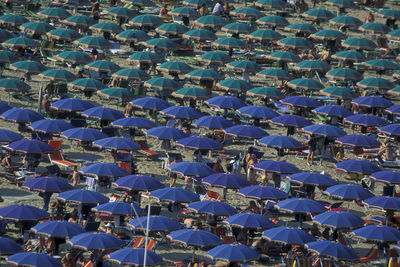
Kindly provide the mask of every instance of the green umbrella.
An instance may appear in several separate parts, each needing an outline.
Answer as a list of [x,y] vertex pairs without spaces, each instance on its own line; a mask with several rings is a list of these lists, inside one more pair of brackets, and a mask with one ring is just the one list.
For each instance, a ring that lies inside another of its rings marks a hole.
[[297,55],[290,52],[284,51],[276,51],[266,56],[264,56],[268,59],[280,61],[289,62],[300,62],[301,60],[301,58]]
[[175,35],[182,34],[188,31],[188,29],[186,26],[176,23],[165,23],[156,28],[156,32],[163,34],[171,34]]
[[320,90],[324,88],[324,86],[318,81],[313,79],[299,78],[288,82],[288,86],[296,89],[315,90]]
[[265,69],[257,73],[256,75],[267,79],[288,80],[290,80],[294,78],[286,71],[282,69],[275,68],[271,68],[269,69]]
[[151,15],[139,15],[131,19],[129,23],[135,26],[149,26],[156,27],[163,24],[164,23],[163,19],[157,16]]
[[278,89],[274,87],[257,87],[247,91],[247,93],[246,94],[250,96],[260,97],[263,98],[280,99],[285,97],[285,95]]
[[82,37],[83,36],[76,31],[72,29],[54,29],[47,33],[47,37],[48,35],[51,39],[60,40],[73,41],[78,39]]
[[264,13],[254,8],[249,8],[243,7],[245,8],[239,8],[231,11],[230,14],[232,15],[246,17],[254,17],[259,18],[265,15],[264,14]]
[[400,10],[396,9],[380,9],[376,14],[381,17],[397,20],[400,20]]
[[34,61],[29,61],[25,60],[23,61],[19,61],[14,63],[10,65],[10,69],[28,73],[33,74],[38,74],[46,70],[48,68],[42,64],[38,62]]
[[350,8],[355,6],[353,2],[354,1],[348,0],[330,0],[326,2],[324,2],[328,5],[334,6],[342,8]]
[[392,77],[396,78],[400,78],[400,71],[398,71],[392,75],[394,76]]
[[129,42],[135,41],[134,42],[146,41],[150,39],[151,39],[151,37],[147,35],[147,33],[141,30],[125,30],[117,35],[116,38],[117,40]]
[[350,100],[356,97],[356,93],[352,92],[350,88],[334,86],[329,86],[331,87],[327,87],[320,91],[321,93],[330,97],[334,97],[342,99],[348,99]]
[[140,63],[155,63],[162,62],[163,60],[163,58],[158,54],[152,52],[148,52],[146,51],[144,52],[137,52],[128,57],[128,61],[130,61]]
[[360,29],[365,32],[375,34],[383,33],[387,33],[390,32],[390,28],[384,24],[380,23],[372,22],[370,23],[366,23],[360,26]]
[[90,6],[91,4],[92,3],[88,0],[65,0],[65,3],[69,5],[82,6]]
[[134,96],[127,88],[118,88],[112,87],[114,88],[107,88],[97,91],[97,94],[100,96],[110,99],[124,100],[124,102],[126,102],[131,100],[135,97]]
[[182,4],[195,7],[202,7],[200,6],[205,5],[209,7],[212,7],[214,4],[212,0],[186,0],[182,2],[184,3]]
[[302,14],[304,17],[313,19],[318,20],[327,20],[335,17],[329,10],[323,9],[310,9],[308,10]]
[[95,20],[91,17],[83,15],[73,15],[61,21],[63,23],[69,25],[80,27],[88,27],[92,25],[97,23],[96,20]]
[[2,46],[17,48],[26,48],[30,47],[34,48],[35,47],[39,47],[40,45],[38,42],[32,39],[24,37],[16,37],[9,39],[1,44],[4,45]]
[[95,31],[102,32],[119,33],[123,31],[123,29],[119,25],[115,23],[105,22],[99,22],[101,23],[97,23],[89,27],[91,29]]
[[67,82],[72,81],[77,79],[77,77],[72,73],[66,70],[61,69],[57,69],[53,68],[54,69],[49,69],[39,74],[39,76],[45,78],[56,81],[62,81]]
[[101,82],[95,79],[83,78],[81,78],[73,81],[67,84],[70,88],[79,89],[79,90],[88,91],[94,91],[99,90],[105,88],[107,88],[108,87]]
[[247,44],[240,40],[236,38],[228,37],[222,37],[212,43],[214,47],[221,48],[229,49],[238,48],[243,48],[247,47]]
[[374,69],[385,70],[396,70],[400,69],[400,66],[390,60],[384,59],[372,59],[374,60],[369,60],[362,63],[364,65]]
[[258,0],[255,4],[255,6],[272,9],[277,8],[283,8],[287,7],[287,3],[282,1],[283,0]]
[[27,91],[31,89],[31,86],[27,84],[19,79],[13,78],[2,78],[4,79],[0,79],[0,89],[5,91],[8,92],[14,92]]
[[29,21],[25,16],[18,15],[12,14],[7,14],[0,16],[0,23],[2,24],[6,24],[10,25],[15,26],[21,25]]
[[337,69],[330,70],[326,75],[327,78],[335,80],[352,81],[359,81],[363,79],[363,75],[357,71],[353,69],[345,68],[335,68]]
[[133,81],[142,80],[147,80],[151,78],[151,76],[144,71],[139,69],[123,68],[125,69],[121,69],[114,73],[112,75],[113,78],[118,78],[126,80],[135,80]]
[[172,93],[173,96],[176,97],[186,99],[206,99],[210,97],[210,96],[205,90],[201,88],[185,87],[180,89],[179,89]]
[[0,29],[0,42],[3,42],[14,37],[14,35],[6,30],[2,29]]
[[183,62],[168,61],[168,62],[163,63],[156,68],[160,71],[171,73],[184,74],[188,73],[194,69],[187,64]]
[[366,60],[366,57],[361,53],[357,51],[340,51],[332,56],[332,58],[333,58],[346,61],[361,62]]
[[197,69],[195,70],[194,70],[185,75],[185,77],[192,79],[199,80],[222,80],[223,78],[219,73],[213,70],[209,69]]
[[372,40],[365,38],[361,38],[353,37],[355,38],[350,38],[346,40],[343,41],[342,45],[347,48],[354,49],[360,49],[371,50],[376,48],[377,46]]
[[103,12],[110,15],[114,17],[121,18],[125,18],[130,19],[136,16],[137,14],[136,12],[128,8],[120,7],[110,7],[106,9]]
[[170,90],[174,91],[180,88],[181,88],[180,84],[172,79],[160,77],[156,77],[146,81],[144,84],[144,86],[155,89],[162,90]]
[[253,88],[253,86],[249,83],[243,80],[237,80],[232,78],[228,78],[228,79],[223,80],[216,84],[216,88],[221,89],[227,91],[247,91]]
[[400,95],[400,86],[397,86],[393,88],[389,91],[387,92],[390,94],[396,95]]
[[154,3],[150,0],[124,0],[122,1],[136,6],[145,7],[143,6],[150,7],[154,6]]
[[212,27],[210,28],[220,27],[226,25],[228,22],[226,20],[219,16],[211,15],[205,15],[207,16],[203,16],[197,19],[193,22],[194,24],[203,27]]
[[350,27],[359,26],[363,24],[361,20],[355,17],[351,16],[338,16],[330,20],[330,24],[331,23],[334,25]]
[[246,36],[250,39],[253,39],[262,41],[266,40],[267,41],[272,41],[282,39],[283,37],[281,34],[273,30],[263,29],[259,29]]
[[209,30],[205,29],[193,29],[183,34],[183,38],[186,38],[195,40],[200,41],[212,40],[216,40],[218,38],[216,34]]
[[323,40],[331,40],[342,39],[346,39],[347,37],[346,35],[339,31],[335,30],[321,30],[311,35],[311,37],[316,39]]
[[224,64],[229,62],[233,60],[229,55],[223,52],[215,51],[209,51],[211,52],[207,52],[196,58],[200,61],[205,62],[209,64]]
[[93,61],[91,56],[83,52],[79,51],[64,51],[55,56],[57,59],[63,62],[68,62],[73,64],[80,65],[89,63]]
[[6,51],[2,50],[4,51],[0,51],[0,63],[10,63],[17,62],[19,59],[17,55],[10,51]]
[[54,26],[50,25],[49,23],[43,22],[37,22],[31,21],[33,22],[27,22],[23,24],[20,26],[21,30],[34,34],[45,34],[50,31],[54,29]]
[[291,24],[285,27],[286,32],[287,31],[296,32],[310,33],[314,33],[317,31],[314,26],[308,23],[294,23],[296,24]]
[[357,87],[358,86],[365,89],[375,89],[379,90],[380,89],[385,90],[389,90],[393,88],[394,86],[395,85],[391,82],[387,80],[382,78],[370,77],[371,78],[366,78],[357,83]]
[[185,7],[178,7],[173,9],[167,14],[175,16],[189,17],[190,18],[195,18],[200,17],[200,15],[198,11],[193,8]]
[[265,16],[260,18],[256,21],[256,22],[262,25],[266,25],[278,27],[281,26],[286,26],[290,24],[284,17],[278,16]]
[[115,63],[111,61],[101,60],[97,60],[85,65],[85,68],[93,70],[100,72],[108,72],[113,73],[119,70],[120,68],[120,66]]
[[71,15],[70,13],[65,10],[67,9],[61,8],[48,8],[43,10],[42,10],[38,13],[37,14],[42,17],[56,19],[64,19],[70,17]]
[[304,61],[297,63],[294,69],[308,71],[323,71],[331,69],[331,65],[323,61],[315,60],[304,60]]
[[108,49],[112,47],[111,43],[101,36],[84,36],[74,41],[73,43],[83,47],[99,49]]
[[261,70],[261,67],[255,62],[253,61],[241,60],[239,61],[233,61],[229,63],[226,65],[228,69],[232,69],[236,71],[244,72],[255,73]]
[[400,29],[396,29],[398,30],[394,30],[390,32],[386,35],[389,39],[396,40],[400,40]]
[[168,50],[177,50],[179,49],[179,45],[170,39],[164,38],[154,38],[156,39],[151,39],[145,42],[144,45],[148,47],[155,48],[163,49]]
[[236,23],[232,23],[228,24],[221,28],[221,30],[228,32],[243,34],[245,34],[250,33],[250,32],[252,28],[251,26],[245,23],[241,23],[235,22]]
[[310,48],[314,45],[311,42],[304,38],[298,37],[288,37],[281,39],[277,42],[280,46],[292,48]]

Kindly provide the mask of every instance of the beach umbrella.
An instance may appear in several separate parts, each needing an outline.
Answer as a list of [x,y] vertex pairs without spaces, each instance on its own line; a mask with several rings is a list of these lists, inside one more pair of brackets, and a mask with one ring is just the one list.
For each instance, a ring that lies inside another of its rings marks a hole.
[[157,16],[145,14],[143,14],[141,15],[135,16],[134,18],[129,21],[129,23],[135,26],[141,26],[141,27],[145,26],[156,27],[163,24],[164,23],[163,19]]
[[379,96],[364,96],[366,97],[361,97],[354,99],[353,99],[351,103],[360,106],[369,107],[382,108],[386,108],[394,105],[393,104],[391,101]]
[[105,13],[117,18],[125,18],[129,19],[134,17],[138,14],[136,12],[131,9],[122,7],[109,7],[104,10],[104,14]]
[[83,117],[94,119],[103,120],[113,121],[124,117],[124,114],[120,111],[111,108],[99,107],[94,107],[84,111],[82,114]]
[[395,95],[399,95],[400,93],[400,86],[397,86],[393,88],[387,92],[387,93]]
[[400,29],[396,29],[396,30],[391,31],[386,35],[389,39],[396,40],[400,40]]
[[372,40],[365,38],[359,37],[361,38],[355,37],[353,38],[349,38],[343,41],[342,44],[345,47],[349,49],[355,49],[359,50],[361,49],[370,50],[376,48],[377,46]]
[[351,159],[340,162],[336,164],[336,168],[343,171],[351,173],[368,174],[375,173],[373,172],[381,171],[379,170],[381,169],[371,162],[366,160],[362,160]]
[[134,96],[131,91],[126,88],[123,88],[114,87],[110,88],[107,88],[97,91],[97,94],[102,97],[109,99],[114,99],[119,100],[123,102],[127,102],[132,99],[134,98]]
[[223,202],[214,201],[208,200],[203,200],[201,201],[193,202],[188,205],[187,209],[192,212],[210,214],[210,215],[219,216],[230,216],[235,214],[239,212],[236,209],[229,205]]
[[202,113],[195,109],[191,107],[174,106],[170,106],[172,107],[169,107],[160,111],[160,113],[166,116],[174,118],[189,119],[195,119],[199,118],[203,116]]
[[78,79],[68,83],[67,85],[72,88],[74,88],[85,91],[94,91],[102,89],[108,87],[101,82],[95,79],[85,78],[81,78],[79,79]]
[[55,150],[51,146],[44,142],[37,140],[22,139],[11,143],[7,146],[7,149],[12,151],[15,152],[35,154],[51,153]]
[[267,229],[275,226],[275,224],[267,218],[262,215],[258,214],[240,213],[233,215],[224,220],[224,223],[228,224],[232,227],[246,229],[253,229],[258,231]]
[[96,176],[119,177],[124,176],[128,174],[126,170],[125,170],[113,163],[94,163],[92,164],[87,166],[81,169],[79,172],[85,175]]
[[216,81],[219,80],[223,80],[223,77],[217,72],[211,69],[196,69],[186,74],[185,77],[192,79],[201,81],[206,80]]
[[226,134],[235,136],[236,137],[247,138],[258,139],[263,137],[268,136],[268,133],[262,129],[258,127],[250,125],[237,125],[225,129],[223,130]]
[[[212,40],[217,40],[218,38],[216,34],[209,30],[205,29],[193,29],[189,31],[188,31],[183,34],[183,38],[186,38],[195,40],[200,41]],[[210,53],[209,51],[208,53]]]
[[42,222],[31,228],[31,229],[35,234],[42,235],[49,237],[62,238],[70,238],[74,236],[85,232],[85,230],[78,224],[70,222],[64,221],[45,221],[47,222]]
[[211,116],[207,115],[209,116],[204,116],[193,122],[192,124],[197,127],[202,127],[210,129],[222,129],[227,128],[233,126],[233,122],[231,120],[227,120],[227,119],[221,116]]
[[66,70],[62,69],[58,69],[52,68],[54,69],[49,69],[42,72],[38,75],[41,77],[55,81],[60,81],[67,82],[72,81],[77,79],[77,77],[72,73]]
[[306,243],[311,242],[315,240],[315,237],[314,237],[303,230],[302,230],[298,228],[290,228],[282,226],[278,227],[266,230],[263,233],[262,238],[266,239],[269,241],[283,244],[288,245],[302,245]]
[[286,80],[292,80],[293,78],[288,72],[282,69],[274,68],[267,68],[269,69],[264,69],[256,74],[256,76],[259,76],[267,79]]
[[30,21],[32,22],[27,22],[23,24],[20,26],[21,30],[23,30],[32,34],[38,34],[42,35],[54,29],[54,26],[53,26],[48,23],[44,22],[40,22]]
[[193,162],[184,161],[173,164],[167,168],[172,172],[180,173],[181,174],[187,176],[205,177],[214,173],[214,170],[207,165],[202,163],[197,162]]
[[366,127],[373,126],[383,126],[388,124],[388,122],[380,117],[374,115],[356,114],[358,115],[354,115],[346,117],[344,122],[351,123],[349,124],[361,125]]
[[153,121],[150,120],[146,118],[137,117],[131,118],[133,117],[126,117],[128,118],[124,118],[117,120],[113,121],[111,124],[116,127],[119,128],[151,128],[156,127],[157,124]]
[[91,103],[87,101],[76,98],[66,98],[57,101],[51,104],[51,108],[56,110],[65,111],[72,111],[70,112],[77,111],[83,111],[90,108],[94,107],[95,106]]
[[[0,51],[0,63],[13,63],[19,60],[18,56],[14,53],[10,51],[4,50],[2,51]],[[7,39],[9,39],[8,37]]]
[[5,14],[1,16],[0,17],[0,23],[3,24],[8,24],[14,26],[22,25],[23,24],[29,21],[25,16],[15,14],[9,13],[11,14]]
[[338,182],[329,176],[318,173],[304,172],[300,172],[302,173],[297,173],[289,175],[286,177],[292,182],[294,182],[303,185],[326,186],[334,185]]
[[282,39],[283,37],[281,34],[273,30],[263,29],[259,29],[247,35],[248,38],[262,41],[272,41]]
[[169,15],[187,17],[192,18],[196,18],[201,16],[199,12],[196,9],[187,7],[177,7],[168,12]]
[[[182,228],[182,224],[177,221],[165,216],[150,216],[149,219],[149,231],[154,232],[168,232],[178,230]],[[141,217],[130,220],[127,226],[133,229],[134,230],[146,231],[147,227],[147,216],[143,216],[145,217]]]
[[75,247],[86,250],[107,250],[118,249],[123,245],[123,241],[111,234],[104,233],[98,232],[91,232],[87,233],[84,233],[74,236],[66,242],[73,247]]
[[347,68],[336,68],[331,70],[325,75],[330,79],[347,81],[359,81],[363,79],[363,75],[357,71],[353,69]]
[[302,147],[302,143],[293,138],[286,136],[272,135],[260,139],[258,140],[258,144],[262,146],[272,147],[282,149],[291,149],[298,148]]
[[36,207],[29,205],[20,205],[14,204],[16,205],[11,205],[1,208],[0,209],[0,218],[3,220],[9,220],[15,222],[38,221],[40,220],[49,218],[49,214],[45,211]]
[[264,98],[279,99],[284,97],[284,94],[278,89],[274,87],[256,87],[246,92],[247,95]]
[[135,107],[137,107],[143,109],[163,110],[164,109],[171,106],[168,102],[159,98],[153,97],[144,97],[136,99],[130,102]]
[[210,96],[205,90],[201,88],[191,87],[184,87],[173,92],[171,95],[178,98],[189,99],[205,99],[210,97]]
[[391,210],[392,211],[396,211],[400,210],[400,199],[395,197],[381,196],[374,196],[363,201],[364,206],[365,205],[369,208],[376,208],[381,209],[385,211]]
[[144,6],[149,7],[155,6],[154,5],[154,3],[150,0],[124,0],[123,2],[125,1],[126,3],[131,4],[135,6],[144,7]]
[[143,80],[147,80],[151,78],[151,76],[144,71],[140,69],[139,69],[123,68],[125,69],[121,69],[112,74],[112,77],[121,79],[126,80],[132,81]]
[[191,149],[198,150],[209,150],[220,149],[222,148],[222,144],[218,142],[213,139],[206,137],[187,137],[179,140],[177,143],[178,146]]
[[351,89],[347,87],[329,86],[320,91],[320,93],[326,95],[330,97],[335,97],[341,99],[352,99],[356,97],[356,95]]
[[321,257],[321,256],[335,259],[336,260],[354,261],[359,259],[359,257],[355,251],[353,249],[346,246],[340,243],[330,241],[326,240],[323,240],[319,241],[311,242],[305,245],[309,252],[310,251],[316,253],[317,255]]
[[319,135],[329,137],[336,137],[345,136],[346,134],[346,132],[340,128],[335,126],[330,125],[316,124],[317,125],[312,125],[304,127],[303,130],[306,133],[312,135]]
[[360,29],[364,32],[375,34],[379,34],[386,33],[390,32],[390,28],[384,24],[375,22],[368,22],[370,23],[366,23],[360,26]]
[[259,18],[256,22],[263,25],[267,25],[275,27],[286,26],[290,24],[284,17],[280,16],[266,16]]
[[309,108],[313,108],[321,106],[323,104],[318,101],[312,98],[303,96],[292,96],[283,99],[279,101],[284,104],[298,107]]
[[[116,263],[120,265],[139,266],[143,266],[144,260],[145,248],[133,248],[129,247],[127,248],[119,249],[105,256],[107,260]],[[163,258],[151,250],[147,250],[146,255],[146,265],[150,266],[159,265],[163,263]]]
[[202,230],[186,229],[182,229],[184,230],[179,230],[171,232],[167,237],[169,240],[183,245],[185,246],[200,247],[210,247],[215,246],[223,242],[222,241],[218,236],[217,236],[209,232]]
[[366,60],[366,57],[361,53],[357,51],[340,51],[333,55],[332,58],[333,58],[346,61],[361,62]]
[[230,56],[223,52],[214,51],[210,51],[203,54],[199,57],[197,57],[198,60],[210,64],[224,64],[228,62],[232,61],[232,59]]
[[262,161],[253,165],[253,167],[257,170],[268,172],[271,172],[283,174],[289,174],[296,173],[300,171],[296,166],[290,163],[283,161],[278,161],[268,160],[266,161]]
[[77,64],[82,65],[80,64],[85,64],[89,63],[93,61],[91,56],[86,53],[79,51],[64,51],[55,56],[57,59],[63,62],[68,62],[73,64]]
[[298,214],[313,213],[319,213],[323,212],[326,209],[323,205],[316,201],[309,199],[292,198],[284,200],[278,202],[275,206],[277,208],[281,211]]
[[239,108],[237,111],[240,115],[253,118],[262,119],[269,119],[274,117],[279,116],[279,114],[273,110],[267,107],[259,106],[244,106],[246,107]]
[[84,142],[90,142],[94,141],[98,139],[106,138],[108,136],[107,135],[97,130],[90,128],[72,128],[72,129],[62,132],[61,136],[70,140],[74,140]]
[[17,253],[23,251],[23,248],[17,243],[13,240],[8,238],[2,237],[0,237],[0,255],[9,255]]
[[61,21],[61,22],[66,24],[78,27],[88,27],[98,22],[92,18],[92,17],[84,15],[74,15],[62,20]]
[[272,118],[270,121],[273,124],[286,127],[292,126],[293,127],[304,127],[312,124],[311,122],[307,120],[300,116],[296,115],[283,115]]
[[107,32],[116,34],[121,32],[123,31],[122,27],[115,23],[107,22],[100,22],[88,27],[92,30],[99,32]]
[[153,38],[143,43],[144,46],[154,48],[155,50],[155,48],[167,50],[177,50],[179,49],[179,45],[170,39],[164,38]]
[[114,186],[118,189],[126,190],[131,191],[150,191],[162,188],[164,187],[164,185],[156,179],[150,176],[142,175],[129,175],[121,178],[114,182],[113,181],[113,186]]
[[400,184],[400,172],[395,171],[391,171],[385,170],[387,171],[380,171],[372,173],[369,177],[373,180],[377,182],[382,182],[388,184]]
[[385,109],[386,112],[393,115],[397,115],[396,116],[400,114],[400,105],[394,105],[390,107]]
[[19,123],[30,123],[43,119],[44,117],[40,114],[30,109],[15,108],[11,108],[2,113],[0,117],[1,118],[8,121],[11,121]]
[[237,194],[243,197],[252,199],[261,200],[279,200],[287,198],[287,194],[284,192],[274,187],[270,186],[262,186],[257,185],[253,186],[249,186],[244,188],[239,189],[238,193]]
[[316,20],[326,20],[331,19],[335,17],[329,10],[324,9],[320,9],[312,8],[314,9],[310,9],[303,13],[302,16]]
[[23,136],[21,134],[13,132],[13,131],[6,129],[0,129],[0,142],[15,142],[15,141],[23,139]]
[[214,97],[209,99],[205,101],[205,103],[211,106],[220,107],[218,108],[225,109],[237,109],[242,107],[246,105],[243,101],[236,97],[230,96],[216,96]]
[[279,51],[279,50],[265,56],[268,59],[279,61],[288,62],[298,62],[302,61],[299,56],[290,52],[284,51]]
[[353,113],[347,109],[341,106],[333,105],[326,105],[319,107],[312,110],[312,112],[326,116],[331,116],[344,117],[353,115]]
[[128,202],[111,202],[107,203],[104,203],[92,208],[92,212],[101,213],[117,216],[117,215],[124,216],[134,216],[137,214],[141,214],[141,215],[145,213],[136,202],[126,203]]
[[147,33],[141,30],[126,30],[121,32],[116,36],[117,41],[118,40],[128,42],[135,42],[146,41],[150,39],[151,39],[151,37],[147,35]]
[[353,184],[337,184],[339,185],[334,185],[327,188],[324,192],[324,193],[333,198],[344,200],[362,200],[373,197],[374,196],[371,192],[359,185]]
[[317,31],[313,25],[308,23],[293,23],[295,24],[291,24],[285,27],[285,30],[288,31],[299,33],[303,32],[304,33],[313,33],[317,32]]
[[365,221],[358,216],[352,213],[343,211],[329,211],[316,215],[312,222],[314,222],[322,226],[323,227],[329,227],[335,229],[352,229],[361,227],[364,225]]
[[391,124],[379,128],[379,131],[382,133],[393,136],[399,136],[400,134],[400,125],[398,124]]
[[261,68],[256,62],[245,60],[241,60],[239,61],[233,61],[227,64],[226,67],[229,69],[236,70],[234,71],[246,72],[255,73],[261,70]]
[[384,70],[396,70],[400,69],[400,65],[399,65],[395,63],[390,60],[384,59],[376,59],[372,60],[369,60],[362,63],[362,64],[367,66],[373,69]]
[[249,25],[245,23],[244,23],[234,22],[236,23],[231,23],[224,26],[220,29],[223,31],[235,33],[244,34],[250,33],[250,32],[252,29],[253,28]]
[[340,137],[336,140],[336,142],[342,145],[350,146],[355,147],[353,146],[368,147],[378,147],[382,144],[380,142],[370,136],[364,135],[350,134],[352,135],[347,135]]
[[23,60],[25,61],[19,61],[14,63],[9,66],[10,69],[32,74],[38,74],[46,70],[48,68],[47,67],[40,63],[35,61],[27,61]]
[[287,3],[280,0],[259,0],[255,3],[255,7],[256,6],[264,8],[268,8],[272,9],[277,8],[283,8],[287,6]]
[[220,89],[228,91],[246,91],[254,87],[249,83],[243,80],[239,80],[231,78],[229,78],[224,80],[223,80],[216,84],[216,86],[219,90]]
[[230,14],[235,15],[233,16],[248,17],[254,17],[259,18],[264,16],[264,13],[255,8],[250,8],[244,7],[242,8],[238,8],[231,11]]
[[60,193],[56,198],[66,202],[68,202],[82,204],[96,204],[107,203],[109,202],[109,198],[105,196],[104,196],[100,193],[94,191],[75,189],[77,190],[72,190]]
[[[386,79],[374,77],[368,77],[370,78],[366,78],[357,83],[357,87],[358,86],[365,89],[370,89],[385,90],[389,90],[393,88],[394,86],[394,84]],[[388,101],[388,102],[392,103],[389,101]]]
[[239,39],[231,37],[222,37],[212,43],[212,47],[213,46],[217,48],[233,49],[236,48],[244,48],[248,45]]
[[[0,113],[3,113],[8,110],[12,109],[8,104],[2,101],[0,101]],[[0,118],[4,119],[3,116],[0,116]]]
[[198,201],[200,200],[199,195],[188,190],[186,190],[181,188],[177,188],[165,187],[167,188],[158,189],[150,192],[150,197],[153,198],[157,199],[160,201],[165,201],[179,203],[189,203],[194,201]]
[[84,36],[78,39],[73,42],[74,44],[88,48],[97,49],[110,49],[112,46],[110,42],[106,40],[103,36]]
[[2,78],[4,79],[0,79],[0,89],[4,90],[6,92],[14,92],[27,91],[32,88],[31,87],[31,86],[24,82],[18,79],[14,78]]
[[57,259],[53,257],[43,253],[27,252],[20,252],[8,257],[7,258],[6,262],[13,265],[20,266],[46,267],[61,267],[62,263]]
[[163,126],[159,126],[159,127],[152,128],[145,131],[145,134],[151,137],[153,137],[162,140],[176,140],[181,139],[188,136],[183,132],[184,131],[175,128],[171,128]]
[[71,16],[71,14],[63,8],[46,8],[48,9],[44,9],[37,13],[39,16],[50,19],[63,19],[67,18]]
[[208,251],[206,256],[212,259],[217,261],[230,262],[243,262],[247,261],[256,260],[260,257],[259,253],[253,249],[247,246],[240,244],[224,244],[216,247]]
[[184,3],[182,4],[195,7],[199,7],[203,5],[203,4],[209,7],[212,7],[213,6],[213,2],[210,0],[186,0],[182,2]]
[[202,183],[208,186],[219,187],[229,189],[237,189],[242,188],[248,186],[250,186],[250,182],[238,175],[232,174],[219,173],[215,173],[208,176],[203,179]]
[[376,16],[377,15],[381,17],[397,20],[400,20],[400,11],[395,9],[380,9],[376,12]]
[[348,8],[355,7],[354,3],[350,0],[330,0],[325,3],[332,6],[335,6],[341,8]]
[[276,43],[279,45],[284,47],[295,48],[309,48],[313,46],[313,45],[311,42],[304,38],[298,37],[288,37],[281,39]]
[[107,137],[109,138],[99,139],[93,142],[93,147],[98,147],[104,149],[125,150],[126,150],[130,151],[139,149],[140,147],[138,144],[130,139],[123,137]]
[[38,177],[24,183],[22,186],[23,189],[32,191],[45,192],[58,193],[70,190],[72,190],[72,186],[65,181],[65,180],[55,177]]
[[111,61],[101,60],[97,60],[95,61],[94,61],[85,65],[85,68],[92,70],[94,70],[100,72],[106,72],[113,73],[121,69],[120,66]]
[[297,78],[299,79],[290,80],[292,81],[288,82],[288,86],[289,86],[295,89],[314,90],[320,90],[324,88],[324,86],[318,81],[313,79],[303,78]]
[[358,229],[352,232],[352,234],[355,238],[363,240],[365,242],[380,242],[378,243],[384,242],[391,243],[398,242],[400,239],[400,231],[392,227],[388,226],[369,225]]
[[331,69],[331,65],[323,61],[315,60],[305,60],[298,63],[296,64],[294,68],[295,69],[307,71],[322,71]]
[[195,25],[203,27],[208,27],[212,28],[224,26],[225,25],[229,23],[223,18],[219,16],[213,15],[207,15],[205,16],[200,17],[193,22]]
[[157,66],[157,69],[164,72],[170,73],[185,74],[190,72],[194,69],[192,67],[185,63],[183,62],[169,61],[167,62],[160,64],[162,65]]

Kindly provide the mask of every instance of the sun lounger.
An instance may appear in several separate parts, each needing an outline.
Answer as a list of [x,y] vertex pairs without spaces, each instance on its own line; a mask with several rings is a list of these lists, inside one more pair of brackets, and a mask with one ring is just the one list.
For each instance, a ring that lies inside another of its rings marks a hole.
[[360,262],[367,262],[376,261],[383,253],[383,251],[375,248],[371,248],[371,249],[367,255],[368,256],[362,257],[360,258]]
[[63,167],[72,167],[77,166],[77,164],[69,161],[65,160],[61,152],[62,151],[54,151],[53,153],[48,155],[50,160],[51,164],[55,164],[59,165]]
[[159,155],[159,153],[155,151],[150,150],[146,142],[142,140],[138,141],[136,141],[140,146],[140,150],[138,150],[139,153],[146,156],[147,157],[158,157]]

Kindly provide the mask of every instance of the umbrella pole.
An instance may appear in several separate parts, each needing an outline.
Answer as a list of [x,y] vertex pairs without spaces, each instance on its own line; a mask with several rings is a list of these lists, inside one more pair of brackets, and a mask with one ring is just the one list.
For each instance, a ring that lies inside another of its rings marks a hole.
[[143,267],[146,267],[147,259],[147,247],[148,243],[149,227],[149,223],[150,217],[151,205],[149,201],[148,207],[147,222],[146,229],[145,244],[144,259],[143,263]]

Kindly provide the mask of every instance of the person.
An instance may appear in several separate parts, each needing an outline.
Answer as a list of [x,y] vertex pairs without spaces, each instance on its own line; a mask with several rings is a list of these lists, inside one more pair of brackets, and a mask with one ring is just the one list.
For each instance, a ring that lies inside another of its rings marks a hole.
[[379,149],[378,154],[378,159],[381,163],[384,161],[393,161],[394,159],[394,148],[389,139],[385,139],[382,143]]
[[99,21],[100,15],[100,6],[99,2],[95,2],[97,3],[93,4],[91,12],[92,15],[94,20],[97,21]]
[[253,147],[249,147],[247,153],[244,158],[243,161],[243,168],[247,171],[248,162],[250,161],[251,157],[252,156],[254,151]]
[[271,179],[274,183],[274,187],[278,189],[280,188],[281,184],[281,175],[278,173],[274,172],[270,175],[272,175]]
[[61,260],[62,266],[65,267],[76,267],[76,262],[74,258],[71,253],[67,253]]
[[161,8],[159,12],[159,16],[166,16],[168,15],[168,11],[167,6],[169,5],[165,4],[164,4],[162,8]]
[[75,189],[77,185],[78,185],[80,181],[81,175],[78,171],[76,166],[73,167],[73,172],[71,180],[72,182],[73,188]]
[[203,3],[201,7],[200,8],[199,12],[201,16],[204,16],[208,15],[209,11],[207,6],[205,6],[207,5]]
[[53,193],[51,192],[41,192],[40,191],[39,196],[43,198],[43,205],[42,209],[45,211],[48,211],[48,209],[50,202],[51,197]]
[[93,48],[91,52],[92,58],[94,61],[98,60],[99,56],[99,54],[96,48],[94,48],[94,50]]
[[260,214],[261,212],[261,211],[260,207],[257,206],[255,201],[253,200],[252,200],[249,202],[249,206],[247,207],[245,211],[247,212],[247,211],[253,214]]
[[364,23],[369,23],[374,22],[374,16],[372,12],[373,11],[369,11],[367,14],[367,17],[366,15]]
[[44,111],[49,112],[50,110],[50,106],[51,104],[48,96],[46,95],[45,95],[42,100],[41,105],[41,109]]
[[53,219],[57,219],[63,216],[65,207],[64,202],[60,201],[62,200],[56,199],[58,200],[54,201],[50,207],[51,213],[51,218]]
[[239,157],[238,153],[236,156],[235,154],[234,160],[232,165],[232,169],[231,173],[233,174],[240,175],[241,171],[240,155]]
[[219,158],[218,157],[217,161],[214,166],[213,169],[215,173],[224,173],[224,170],[221,164],[221,159]]
[[218,1],[214,6],[213,11],[212,10],[213,15],[217,15],[217,16],[221,15],[224,11],[223,4],[222,6],[222,1]]
[[1,164],[1,165],[5,167],[6,168],[11,168],[12,165],[11,160],[11,154],[8,154],[2,159]]
[[316,140],[311,134],[309,137],[308,146],[309,152],[307,156],[307,164],[310,165],[308,166],[313,165],[314,155],[316,150],[317,142],[316,144]]
[[247,178],[250,182],[252,185],[256,185],[257,181],[256,180],[256,175],[255,170],[252,166],[258,162],[256,157],[253,153],[252,155],[249,161],[248,160],[247,171]]
[[265,186],[268,185],[268,173],[265,171],[264,171],[261,178],[261,182],[260,184],[261,186]]
[[79,217],[78,212],[76,209],[72,211],[71,216],[68,220],[68,222],[74,223],[77,224],[79,223]]
[[44,89],[44,94],[45,92],[48,96],[52,96],[54,93],[55,89],[55,85],[53,80],[51,80],[46,86]]

